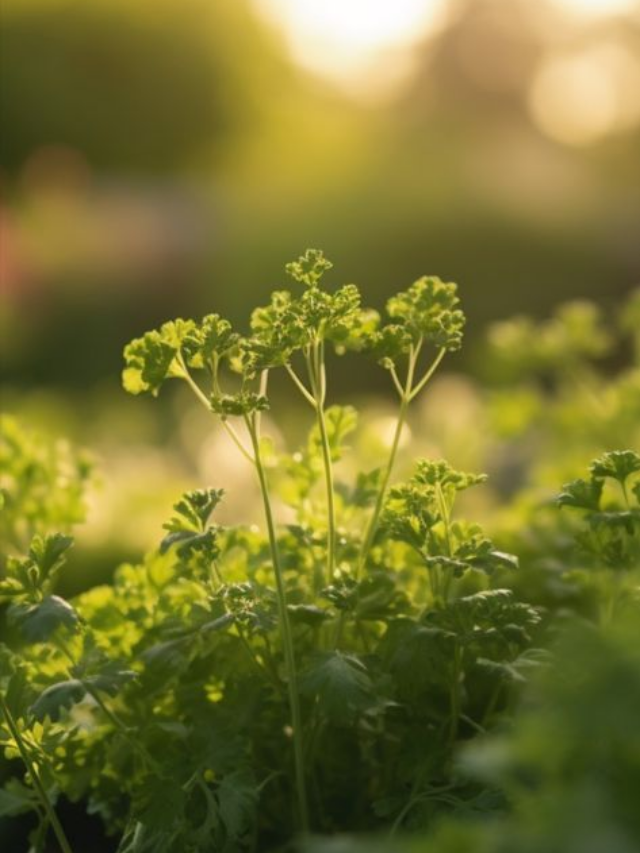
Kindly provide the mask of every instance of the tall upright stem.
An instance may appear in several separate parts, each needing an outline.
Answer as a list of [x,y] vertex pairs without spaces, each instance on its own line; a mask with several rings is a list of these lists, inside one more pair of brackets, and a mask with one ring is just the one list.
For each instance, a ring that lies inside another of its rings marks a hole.
[[326,421],[323,408],[318,406],[316,410],[317,414],[317,420],[320,434],[325,476],[325,481],[327,500],[327,518],[328,522],[327,541],[327,584],[332,584],[335,564],[336,538],[336,528],[333,467],[326,426]]
[[293,638],[287,607],[285,584],[281,566],[266,474],[262,460],[259,437],[255,420],[252,416],[246,414],[245,419],[252,443],[255,466],[260,485],[276,584],[277,600],[285,660],[288,678],[287,682],[293,737],[295,776],[300,827],[303,834],[309,831],[309,821],[304,764],[304,749],[301,711],[298,690]]
[[356,568],[356,580],[364,566],[375,535],[398,450],[403,429],[406,422],[408,407],[410,403],[425,386],[436,371],[446,352],[444,348],[440,349],[436,357],[420,380],[414,386],[414,380],[416,368],[423,342],[421,337],[416,344],[412,346],[409,352],[407,373],[404,388],[401,384],[394,370],[392,376],[400,397],[400,404],[396,426],[388,459],[377,496],[373,512],[370,518],[362,544]]
[[27,770],[40,799],[48,819],[63,853],[72,853],[71,847],[47,793],[40,779],[38,771],[26,748],[15,721],[3,696],[0,693],[0,707],[7,722],[8,727],[15,741],[22,760]]
[[406,420],[409,401],[405,394],[401,399],[396,426],[389,455],[375,502],[374,509],[369,521],[360,551],[356,572],[356,580],[365,563],[377,529],[379,519],[383,506],[389,482],[397,454],[402,433]]
[[336,522],[334,488],[333,464],[326,423],[325,410],[326,384],[324,376],[323,351],[321,344],[316,344],[307,362],[310,383],[315,403],[315,408],[320,440],[324,471],[327,505],[327,558],[326,581],[328,585],[332,583],[335,564],[336,538]]

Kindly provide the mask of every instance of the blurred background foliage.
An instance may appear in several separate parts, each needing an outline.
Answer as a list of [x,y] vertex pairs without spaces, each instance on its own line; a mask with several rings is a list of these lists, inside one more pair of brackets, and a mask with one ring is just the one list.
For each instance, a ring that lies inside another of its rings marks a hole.
[[[0,100],[3,128],[0,150],[0,223],[2,294],[0,333],[3,409],[95,450],[101,472],[86,537],[96,578],[117,558],[133,556],[156,541],[159,522],[181,488],[203,481],[228,484],[240,496],[249,478],[230,460],[225,443],[179,394],[164,394],[162,408],[126,398],[119,386],[122,347],[130,338],[167,319],[218,310],[240,324],[269,291],[284,284],[283,265],[310,244],[321,246],[336,264],[334,283],[355,280],[374,306],[425,272],[458,281],[469,320],[469,341],[413,428],[423,449],[454,453],[453,464],[488,466],[508,492],[523,480],[521,456],[537,439],[518,434],[518,415],[543,406],[517,375],[519,408],[511,390],[496,396],[509,441],[490,453],[471,423],[493,426],[479,390],[455,374],[489,375],[481,344],[487,322],[525,312],[542,319],[563,299],[590,298],[610,314],[640,280],[640,8],[634,0],[336,0],[137,0],[5,0],[1,9]],[[365,454],[380,448],[389,412],[383,375],[356,358],[334,373],[333,397],[344,400],[377,394],[377,416],[363,426]],[[628,360],[622,347],[604,355],[600,382]],[[302,434],[294,416],[287,421],[288,438]],[[230,497],[230,515],[247,508]]]

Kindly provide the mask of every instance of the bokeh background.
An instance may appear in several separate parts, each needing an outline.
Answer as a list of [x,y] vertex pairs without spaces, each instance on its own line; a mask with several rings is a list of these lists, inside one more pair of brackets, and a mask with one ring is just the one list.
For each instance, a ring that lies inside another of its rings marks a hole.
[[[542,317],[564,298],[589,298],[606,307],[616,305],[640,280],[640,3],[629,0],[55,0],[4,0],[1,11],[0,148],[0,223],[2,294],[0,325],[3,409],[92,449],[101,472],[82,546],[93,554],[69,581],[77,589],[107,575],[117,559],[136,557],[158,540],[160,522],[183,487],[207,481],[243,496],[248,476],[231,461],[228,447],[178,389],[153,402],[128,398],[120,388],[121,352],[126,341],[167,319],[218,311],[242,325],[252,307],[285,282],[283,264],[310,246],[321,247],[334,262],[333,283],[356,281],[374,307],[425,272],[459,282],[469,325],[468,345],[448,369],[472,375],[477,368],[474,346],[489,322],[523,312]],[[334,400],[351,400],[386,391],[385,377],[357,360],[335,374]],[[455,381],[433,398],[446,408],[455,396]],[[463,393],[457,417],[469,417]]]

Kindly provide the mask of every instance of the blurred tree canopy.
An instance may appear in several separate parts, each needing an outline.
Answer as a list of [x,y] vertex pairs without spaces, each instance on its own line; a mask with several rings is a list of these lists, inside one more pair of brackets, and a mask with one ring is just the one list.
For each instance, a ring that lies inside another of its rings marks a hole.
[[275,70],[266,37],[243,3],[212,3],[207,0],[98,0],[5,0],[2,5],[2,33],[0,105],[5,127],[0,144],[0,166],[11,173],[23,165],[32,152],[43,146],[63,146],[79,151],[93,168],[144,173],[182,168],[186,162],[211,155],[232,134],[256,116],[260,104],[255,77]]
[[[0,171],[10,189],[0,205],[4,304],[0,312],[0,360],[13,386],[116,384],[124,341],[176,314],[191,316],[216,310],[244,324],[247,304],[259,303],[284,277],[283,264],[307,246],[321,246],[342,272],[333,284],[355,279],[378,308],[391,290],[404,287],[421,274],[437,274],[460,283],[473,337],[487,321],[523,310],[542,316],[556,300],[579,296],[614,302],[640,280],[638,225],[640,218],[639,120],[583,146],[563,144],[537,124],[530,103],[532,87],[544,64],[569,57],[597,63],[602,55],[631,67],[640,53],[640,21],[631,15],[575,23],[562,18],[550,0],[449,0],[444,24],[410,47],[413,72],[393,94],[378,98],[377,88],[396,56],[382,56],[373,71],[368,96],[360,101],[291,61],[284,36],[258,13],[258,0],[90,0],[4,0],[2,11]],[[343,377],[345,390],[371,381],[366,374]]]

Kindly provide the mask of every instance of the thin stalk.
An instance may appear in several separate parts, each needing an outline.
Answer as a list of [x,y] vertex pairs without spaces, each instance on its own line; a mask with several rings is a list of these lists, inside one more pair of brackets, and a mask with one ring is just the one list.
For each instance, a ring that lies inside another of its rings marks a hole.
[[373,512],[370,518],[363,541],[358,560],[356,572],[356,580],[364,566],[376,532],[380,515],[383,507],[389,482],[394,465],[403,429],[406,421],[408,405],[408,396],[402,396],[390,452],[376,499]]
[[283,647],[288,678],[288,693],[293,733],[294,761],[299,818],[301,831],[306,834],[309,830],[309,821],[304,762],[304,750],[301,709],[299,700],[293,638],[287,607],[285,584],[281,566],[266,474],[261,457],[259,437],[254,419],[245,414],[245,420],[252,443],[255,465],[260,485],[276,584],[278,609],[280,618]]
[[[202,390],[192,377],[181,356],[179,354],[178,359],[183,372],[183,377],[200,402],[201,402],[210,414],[212,413],[210,402]],[[225,420],[221,418],[221,422],[223,427],[240,452],[246,460],[253,464],[254,460],[243,444],[234,427]]]
[[323,360],[323,349],[321,344],[316,344],[313,351],[313,358],[309,357],[307,361],[310,382],[315,405],[316,416],[320,439],[324,470],[327,506],[327,585],[332,583],[335,565],[336,537],[336,523],[334,487],[333,464],[326,423],[324,406],[326,394],[326,381]]
[[35,765],[26,749],[22,738],[4,697],[0,693],[0,707],[7,722],[8,727],[16,743],[19,753],[40,798],[42,805],[63,853],[72,853],[72,849],[47,793],[41,781]]
[[[157,770],[160,766],[141,743],[133,737],[126,725],[113,710],[112,711],[92,685],[80,677],[78,679],[85,689],[88,694],[92,697],[105,716],[133,749],[136,752],[140,755],[148,766]],[[59,649],[70,663],[71,667],[75,667],[75,660],[68,647],[62,639],[57,638],[55,642]]]
[[254,667],[261,677],[265,677],[269,681],[278,689],[280,686],[280,682],[273,677],[273,673],[262,664],[256,656],[240,626],[236,623],[236,627],[240,641]]
[[627,509],[630,510],[631,508],[626,481],[627,480],[622,480],[620,484],[624,499],[625,504]]
[[316,407],[316,401],[312,394],[308,390],[304,384],[289,363],[285,364],[285,368],[296,386],[300,391],[305,399],[309,402],[311,406]]
[[440,364],[446,353],[446,349],[442,348],[439,351],[436,357],[426,372],[410,393],[410,401],[414,399],[423,389],[430,380]]
[[[438,482],[436,485],[436,497],[445,532],[445,545],[448,558],[453,556],[453,545],[451,529],[451,514],[450,509],[441,486]],[[452,575],[451,566],[441,571],[443,575],[442,582],[442,598],[445,605],[448,600],[450,587],[452,580]]]
[[460,692],[459,685],[461,665],[460,655],[460,651],[457,644],[454,653],[454,660],[453,675],[450,694],[451,711],[450,744],[453,745],[457,737],[460,714]]
[[437,369],[446,352],[444,348],[440,349],[436,357],[420,380],[414,385],[414,376],[423,341],[421,338],[416,345],[410,349],[406,381],[403,388],[394,367],[391,372],[393,381],[400,397],[400,404],[396,426],[389,455],[372,514],[368,524],[357,564],[356,575],[357,579],[365,563],[375,535],[398,450],[403,429],[406,422],[409,403],[416,397],[429,381]]

